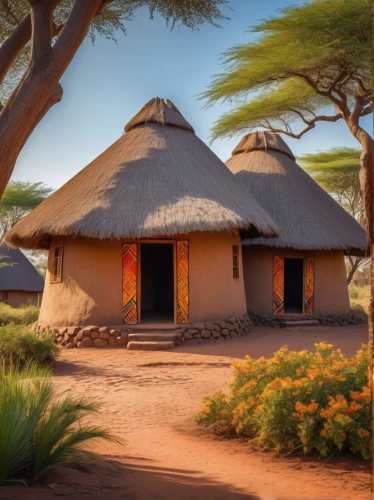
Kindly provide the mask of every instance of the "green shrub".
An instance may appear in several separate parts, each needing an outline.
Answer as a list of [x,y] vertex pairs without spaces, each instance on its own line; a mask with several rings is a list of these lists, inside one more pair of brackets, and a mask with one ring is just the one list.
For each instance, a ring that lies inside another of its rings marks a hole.
[[58,352],[58,348],[54,342],[54,336],[52,332],[46,332],[42,338],[38,338],[35,333],[31,332],[28,326],[24,325],[18,325],[11,323],[5,326],[0,326],[0,359],[4,365],[12,364],[21,365],[31,361],[40,365],[52,362]]
[[8,324],[12,322],[18,324],[31,324],[37,321],[39,315],[40,307],[32,304],[22,306],[15,308],[1,302],[0,303],[0,325],[4,325]]
[[353,311],[360,313],[364,312],[364,313],[368,314],[370,305],[370,296],[371,292],[370,285],[362,286],[357,286],[350,284],[348,288],[350,297],[351,307]]
[[0,483],[20,481],[25,483],[38,481],[50,470],[60,465],[71,464],[87,465],[99,459],[97,455],[82,448],[82,444],[99,439],[113,439],[108,433],[99,427],[82,424],[82,419],[97,411],[99,407],[93,400],[82,398],[78,399],[69,395],[62,397],[56,394],[49,370],[40,368],[35,365],[29,364],[21,371],[13,367],[9,370],[1,369],[0,374]]
[[289,352],[286,346],[282,348],[269,360],[262,358],[254,360],[247,356],[244,362],[234,361],[233,366],[236,371],[229,396],[219,392],[204,399],[204,407],[196,417],[197,424],[212,426],[219,431],[235,430],[238,434],[248,437],[260,445],[276,452],[303,448],[304,453],[316,450],[325,456],[335,450],[346,448],[355,453],[359,453],[366,459],[370,458],[372,434],[371,427],[371,397],[368,385],[369,353],[365,344],[352,358],[345,358],[339,349],[334,350],[332,345],[323,342],[316,345],[316,352],[312,353],[305,350],[298,352]]

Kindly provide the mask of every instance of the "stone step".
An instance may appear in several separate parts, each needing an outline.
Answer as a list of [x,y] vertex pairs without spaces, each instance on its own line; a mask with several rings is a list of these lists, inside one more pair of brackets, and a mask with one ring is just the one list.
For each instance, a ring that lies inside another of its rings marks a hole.
[[127,349],[130,350],[156,351],[167,350],[174,348],[175,346],[174,342],[166,341],[130,341],[127,345]]
[[281,321],[280,326],[281,324],[281,328],[293,328],[297,327],[314,326],[318,326],[319,322],[316,320],[284,320],[286,321]]
[[130,333],[154,332],[165,332],[182,331],[181,325],[173,324],[140,324],[138,325],[125,325],[121,327],[126,329]]
[[132,333],[128,334],[128,342],[133,341],[155,341],[157,342],[162,341],[175,342],[173,341],[181,339],[182,335],[180,332],[172,332],[168,333],[160,332],[140,332],[138,333]]

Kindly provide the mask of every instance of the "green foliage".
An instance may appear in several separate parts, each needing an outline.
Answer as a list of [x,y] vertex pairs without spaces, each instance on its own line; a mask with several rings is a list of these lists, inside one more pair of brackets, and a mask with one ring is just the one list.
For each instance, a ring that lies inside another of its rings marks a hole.
[[46,186],[41,182],[34,183],[18,181],[11,181],[8,185],[0,201],[0,243],[3,238],[6,231],[10,229],[26,215],[35,208],[51,194],[52,189]]
[[49,471],[57,466],[69,464],[89,465],[98,460],[97,455],[82,448],[83,444],[99,440],[113,440],[112,436],[99,427],[83,424],[82,420],[98,411],[99,406],[95,401],[84,398],[77,399],[70,395],[62,397],[56,393],[49,370],[40,368],[30,363],[22,371],[13,367],[7,370],[3,368],[0,372],[0,483],[19,482],[29,483],[39,480]]
[[360,221],[364,215],[364,210],[361,192],[359,174],[361,166],[360,161],[361,150],[355,148],[337,147],[324,152],[320,152],[303,155],[300,159],[303,166],[308,173],[354,217]]
[[58,352],[58,348],[54,342],[54,336],[52,332],[48,332],[39,339],[35,333],[31,332],[29,327],[25,325],[17,325],[12,323],[0,326],[0,360],[3,365],[23,365],[29,362],[34,362],[39,365],[47,364],[52,362]]
[[338,90],[347,96],[349,103],[356,92],[358,79],[369,89],[370,85],[372,32],[370,13],[370,0],[314,0],[304,2],[301,6],[280,8],[277,15],[262,21],[250,30],[259,35],[256,41],[233,47],[223,54],[223,73],[216,76],[203,96],[209,104],[228,99],[238,101],[237,108],[223,116],[215,125],[212,131],[212,138],[232,135],[242,130],[249,130],[259,126],[271,129],[281,126],[287,132],[292,121],[300,119],[300,113],[306,121],[314,118],[316,111],[325,112],[333,109],[332,96],[326,94],[331,85],[338,85]]
[[370,458],[372,434],[371,423],[371,396],[368,384],[369,355],[367,346],[363,346],[352,358],[345,358],[339,349],[334,350],[332,345],[324,342],[316,344],[316,352],[312,353],[305,350],[299,352],[289,351],[286,346],[277,351],[271,361],[264,358],[254,360],[247,356],[244,362],[234,361],[233,366],[236,372],[227,397],[222,391],[204,399],[204,407],[196,417],[197,424],[213,427],[219,431],[233,430],[265,448],[278,452],[303,448],[305,454],[315,449],[323,455],[327,455],[337,449],[347,448],[354,453],[359,453],[366,459]]
[[[0,262],[0,269],[4,267],[7,267],[15,265],[15,263],[7,261],[3,261],[5,262]],[[0,254],[0,261],[4,259],[6,259],[10,257],[8,256],[4,255]]]
[[51,194],[52,189],[46,186],[42,182],[30,183],[32,182],[11,181],[8,185],[0,201],[0,210],[9,209],[13,207],[19,207],[30,211],[35,208]]
[[23,305],[19,307],[15,308],[7,304],[0,302],[0,325],[5,325],[11,323],[29,325],[35,322],[38,318],[40,310],[40,307],[32,304]]

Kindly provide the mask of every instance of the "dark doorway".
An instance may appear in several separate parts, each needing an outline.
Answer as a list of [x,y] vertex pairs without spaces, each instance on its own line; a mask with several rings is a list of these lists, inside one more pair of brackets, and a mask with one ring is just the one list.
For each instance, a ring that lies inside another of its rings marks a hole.
[[157,322],[159,323],[170,322],[174,322],[174,284],[173,261],[173,244],[161,244],[145,243],[141,245],[141,323]]
[[303,276],[304,260],[301,258],[285,258],[284,263],[284,313],[303,313]]

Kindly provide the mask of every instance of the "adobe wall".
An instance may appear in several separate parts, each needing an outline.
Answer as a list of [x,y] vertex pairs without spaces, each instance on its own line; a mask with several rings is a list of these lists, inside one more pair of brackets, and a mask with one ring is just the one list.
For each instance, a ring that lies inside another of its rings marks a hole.
[[315,271],[314,316],[324,316],[330,314],[346,314],[350,312],[350,307],[343,252],[330,252],[324,251],[314,252],[284,251],[277,249],[243,247],[243,261],[246,296],[248,312],[262,316],[272,315],[272,290],[273,256],[278,255],[286,257],[306,257],[315,255]]
[[[26,305],[30,303],[36,305],[41,302],[42,293],[37,292],[23,291],[8,291],[8,297],[7,304],[13,307],[18,307],[22,305]],[[2,292],[0,292],[0,302],[1,300]]]
[[[96,240],[86,238],[64,239],[53,239],[51,246],[42,304],[38,325],[45,327],[60,327],[80,325],[122,325],[122,245],[125,241]],[[200,233],[196,232],[185,237],[189,239],[190,263],[189,295],[190,299],[190,322],[217,320],[246,313],[246,308],[242,264],[240,259],[240,279],[233,280],[232,259],[232,245],[240,245],[239,236],[226,233]],[[61,283],[50,283],[50,274],[52,270],[54,250],[56,246],[64,246],[63,267],[63,278]]]

